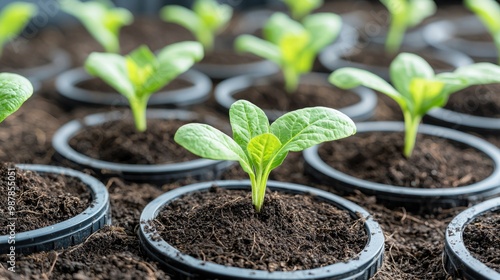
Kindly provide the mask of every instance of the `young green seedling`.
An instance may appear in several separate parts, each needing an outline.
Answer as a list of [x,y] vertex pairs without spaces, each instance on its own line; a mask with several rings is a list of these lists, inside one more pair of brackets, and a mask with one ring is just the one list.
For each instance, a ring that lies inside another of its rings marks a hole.
[[270,125],[265,113],[258,107],[245,100],[240,100],[232,104],[229,112],[233,138],[208,125],[195,123],[184,125],[177,131],[174,138],[176,142],[191,152],[201,157],[210,159],[238,161],[244,171],[249,174],[252,188],[252,202],[257,212],[261,211],[263,205],[267,182],[271,171],[281,165],[289,152],[297,152],[326,141],[330,141],[346,137],[354,134],[356,129],[355,125],[351,119],[342,113],[331,108],[321,107],[306,108],[290,112],[282,116]]
[[500,4],[493,0],[475,0],[473,1],[469,0],[465,0],[465,6],[475,13],[487,28],[489,32],[492,36],[497,50],[498,60],[498,64],[500,64]]
[[329,81],[336,86],[343,89],[350,89],[362,85],[385,94],[395,100],[401,108],[404,115],[405,129],[405,136],[404,155],[409,159],[414,148],[418,127],[423,116],[432,108],[443,107],[446,103],[450,94],[472,85],[495,83],[500,82],[500,67],[489,63],[480,63],[461,67],[452,73],[442,73],[435,75],[430,65],[422,58],[414,54],[402,53],[395,58],[390,66],[390,75],[393,86],[378,76],[365,70],[353,68],[342,68],[335,71],[329,76]]
[[168,46],[162,49],[156,57],[146,46],[141,46],[126,56],[109,53],[92,53],[86,61],[85,66],[86,70],[92,75],[99,77],[125,97],[129,102],[133,114],[136,127],[138,131],[146,131],[146,112],[148,100],[153,93],[159,90],[179,75],[185,72],[196,62],[203,58],[203,47],[197,42],[180,42]]
[[33,91],[33,87],[30,81],[24,77],[17,74],[9,73],[0,73],[0,122],[3,122],[4,119],[19,109],[22,104],[32,95]]
[[121,28],[126,25],[130,25],[133,21],[133,14],[125,8],[115,8],[111,1],[104,0],[83,2],[76,0],[59,0],[61,9],[67,13],[77,18],[85,27],[88,31],[103,47],[106,52],[115,53],[120,53],[119,33]]
[[301,75],[311,71],[315,57],[324,47],[333,42],[340,32],[341,26],[341,20],[339,16],[331,13],[320,13],[307,16],[303,19],[302,24],[294,20],[282,13],[275,13],[265,25],[263,31],[264,39],[259,38],[252,35],[240,35],[235,42],[235,47],[237,51],[244,52],[249,52],[269,60],[280,66],[285,80],[285,87],[288,93],[294,92],[297,88]]
[[215,36],[221,32],[228,24],[232,16],[233,11],[231,6],[217,3],[215,0],[196,0],[192,6],[192,10],[178,5],[169,5],[162,8],[160,12],[160,16],[164,21],[176,23],[188,29],[204,47],[206,52],[209,52],[213,50],[214,40]]
[[407,28],[413,27],[419,24],[426,18],[434,14],[436,10],[436,5],[433,0],[380,0],[381,3],[385,5],[391,15],[391,21],[385,44],[386,52],[390,54],[394,54],[399,50],[403,40],[403,38]]
[[290,11],[292,16],[295,20],[300,20],[311,13],[314,10],[322,6],[323,4],[323,0],[282,0],[286,5]]
[[32,17],[37,13],[37,9],[36,5],[30,3],[20,2],[14,2],[9,4],[2,9],[0,13],[0,56],[6,43],[17,37],[22,31],[26,26]]

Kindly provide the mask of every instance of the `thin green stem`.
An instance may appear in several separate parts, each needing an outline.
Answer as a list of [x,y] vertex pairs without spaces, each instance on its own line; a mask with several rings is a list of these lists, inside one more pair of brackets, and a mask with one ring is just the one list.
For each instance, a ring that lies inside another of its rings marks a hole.
[[288,93],[292,93],[296,91],[299,83],[300,77],[300,75],[291,67],[284,67],[283,70],[283,74],[285,81],[285,89]]
[[146,114],[148,99],[143,97],[142,98],[138,98],[134,100],[130,100],[130,104],[136,128],[139,132],[143,132],[147,129],[147,125],[146,118],[147,120]]
[[393,19],[391,21],[385,44],[385,49],[388,54],[395,54],[399,50],[404,38],[404,34],[406,30],[405,18],[400,15],[393,15]]
[[266,191],[267,183],[270,172],[266,170],[259,170],[257,173],[256,180],[255,195],[253,189],[252,192],[253,204],[255,208],[256,212],[260,212],[264,203],[264,200]]
[[404,152],[403,152],[406,158],[410,158],[414,148],[416,140],[418,128],[422,117],[420,116],[414,116],[410,113],[408,112],[404,114],[405,126],[405,139]]
[[497,34],[493,34],[495,46],[497,51],[497,57],[498,61],[497,62],[499,66],[500,64],[500,32],[495,33]]

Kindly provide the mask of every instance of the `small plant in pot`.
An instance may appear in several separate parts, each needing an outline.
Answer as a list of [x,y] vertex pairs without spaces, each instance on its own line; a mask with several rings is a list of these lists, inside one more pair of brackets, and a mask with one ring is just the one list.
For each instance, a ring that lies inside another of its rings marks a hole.
[[191,9],[176,5],[168,5],[162,8],[160,12],[161,17],[164,21],[176,23],[186,28],[204,47],[206,55],[204,59],[198,64],[193,67],[198,70],[206,74],[213,79],[224,79],[236,76],[248,74],[267,74],[276,72],[276,68],[273,64],[254,56],[235,53],[232,47],[234,36],[226,37],[220,35],[229,24],[233,14],[233,10],[231,6],[224,4],[220,4],[214,0],[195,0]]
[[[53,146],[59,155],[82,168],[92,168],[100,174],[121,176],[128,180],[161,183],[176,179],[192,176],[199,178],[214,178],[221,168],[227,167],[228,163],[196,159],[175,148],[172,135],[181,124],[197,119],[204,122],[203,117],[185,110],[169,110],[163,109],[147,110],[149,98],[159,89],[189,68],[203,57],[203,48],[199,42],[180,42],[168,46],[159,51],[157,56],[143,45],[126,56],[108,53],[92,53],[87,60],[85,67],[91,74],[101,78],[128,100],[132,116],[127,112],[118,111],[109,113],[87,116],[83,121],[75,120],[61,127],[53,137]],[[152,123],[147,130],[147,122]]]
[[241,76],[223,81],[215,88],[215,99],[224,110],[228,111],[232,103],[239,99],[245,99],[263,108],[270,119],[274,120],[288,111],[307,107],[320,105],[339,109],[355,120],[365,119],[370,117],[376,104],[376,99],[373,92],[362,89],[357,89],[351,92],[337,91],[328,84],[326,74],[310,73],[314,59],[319,51],[334,40],[340,31],[341,23],[340,17],[334,14],[324,13],[310,15],[304,18],[301,24],[282,13],[275,13],[264,26],[264,39],[251,35],[240,35],[235,42],[235,48],[242,52],[249,52],[265,58],[280,66],[282,75],[261,76]]
[[[474,136],[445,128],[419,124],[422,118],[431,108],[443,106],[451,94],[470,85],[497,82],[499,67],[489,63],[464,66],[451,73],[441,73],[436,75],[430,65],[420,57],[413,54],[405,53],[398,55],[391,65],[391,74],[393,86],[381,78],[365,70],[353,68],[339,69],[331,74],[330,81],[337,86],[344,88],[356,87],[360,85],[369,87],[387,95],[398,103],[404,115],[404,123],[378,122],[358,123],[358,137],[353,141],[338,142],[334,144],[315,147],[304,152],[308,171],[321,180],[329,183],[336,182],[332,185],[343,191],[358,189],[366,193],[375,195],[379,199],[391,205],[404,206],[410,209],[426,211],[442,207],[446,208],[466,205],[489,197],[498,193],[499,164],[500,156],[498,149],[491,144]],[[343,153],[339,151],[351,151]]]
[[[3,194],[0,201],[4,207],[0,211],[0,252],[8,256],[8,270],[16,272],[16,255],[68,247],[80,243],[92,233],[105,225],[109,218],[108,214],[109,208],[108,194],[104,185],[95,179],[85,174],[69,169],[43,165],[15,165],[9,162],[1,162],[0,167],[0,188]],[[33,94],[33,88],[30,82],[25,78],[16,74],[8,73],[0,73],[0,122],[15,111]]]
[[[366,280],[375,273],[382,259],[384,237],[379,227],[363,209],[335,195],[305,186],[268,181],[270,172],[281,164],[289,152],[298,151],[319,143],[349,136],[355,133],[355,125],[347,116],[331,108],[321,107],[305,108],[287,113],[271,124],[262,110],[248,101],[241,100],[234,103],[229,113],[233,134],[233,138],[208,125],[195,123],[180,127],[175,136],[176,142],[195,154],[209,159],[239,161],[241,168],[251,177],[249,181],[222,181],[208,182],[186,186],[162,195],[146,207],[141,216],[140,240],[149,256],[183,279],[319,279],[342,278],[355,275]],[[197,244],[185,241],[183,237],[193,240],[192,233]],[[343,213],[339,216],[334,215],[335,207]],[[305,245],[303,236],[311,236]],[[202,226],[202,236],[195,236]],[[302,257],[297,255],[299,251],[306,251]],[[273,191],[266,194],[266,188]],[[183,234],[179,235],[181,227]]]

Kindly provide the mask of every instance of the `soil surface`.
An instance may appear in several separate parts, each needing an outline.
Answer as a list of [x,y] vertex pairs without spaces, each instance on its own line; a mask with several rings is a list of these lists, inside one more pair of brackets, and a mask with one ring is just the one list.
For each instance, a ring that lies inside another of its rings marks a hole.
[[336,169],[355,177],[374,182],[391,185],[420,188],[450,188],[468,185],[483,180],[493,172],[493,161],[480,152],[470,147],[465,147],[456,143],[448,141],[442,138],[421,135],[417,137],[415,148],[411,157],[407,160],[402,153],[404,144],[404,133],[392,133],[370,132],[356,135],[322,145],[319,150],[320,157],[327,163]]
[[498,234],[500,230],[500,211],[489,212],[476,218],[470,223],[466,227],[463,234],[464,244],[474,257],[491,268],[500,273],[500,237]]
[[488,85],[472,86],[450,95],[449,100],[445,107],[447,109],[466,114],[477,116],[493,118],[499,118],[500,122],[500,84],[492,84]]
[[176,200],[171,204],[164,208],[154,223],[162,238],[181,251],[194,257],[219,264],[244,268],[273,271],[290,271],[310,269],[324,266],[353,258],[362,251],[367,241],[362,219],[353,219],[346,210],[341,210],[330,204],[318,201],[307,195],[293,195],[276,192],[268,192],[262,212],[257,213],[251,203],[251,193],[247,191],[230,191],[214,187],[208,192],[192,194]]
[[[101,92],[106,93],[116,93],[118,92],[102,80],[98,78],[91,78],[93,79],[86,80],[76,84],[77,87],[88,90]],[[193,85],[192,83],[183,79],[176,78],[162,88],[157,92],[169,91],[187,88]]]
[[[7,207],[0,208],[0,235],[5,235],[9,234],[8,226],[11,218],[17,218],[15,231],[18,233],[41,228],[61,222],[71,218],[81,213],[90,206],[92,200],[92,196],[86,185],[77,178],[68,177],[57,174],[39,174],[35,172],[22,170],[15,168],[13,163],[2,163],[0,166],[0,173],[2,176],[0,179],[0,189],[2,194],[6,194],[0,197],[0,205],[5,206],[10,205],[9,197],[15,198],[15,210],[11,212]],[[13,192],[15,196],[8,196],[7,192]],[[15,183],[15,188],[13,189],[12,183]]]

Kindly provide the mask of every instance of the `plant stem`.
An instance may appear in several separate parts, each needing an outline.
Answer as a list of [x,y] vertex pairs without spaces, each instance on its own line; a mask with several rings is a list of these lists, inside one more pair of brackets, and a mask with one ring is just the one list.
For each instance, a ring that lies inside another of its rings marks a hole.
[[494,34],[493,33],[494,41],[497,52],[498,65],[500,65],[500,32],[498,32]]
[[404,35],[406,29],[405,22],[405,18],[400,15],[393,15],[393,19],[391,21],[389,31],[386,38],[385,49],[388,54],[395,54],[399,49],[403,41]]
[[255,182],[255,187],[256,188],[252,187],[252,202],[255,208],[256,212],[260,212],[264,203],[264,200],[266,191],[267,183],[270,172],[266,172],[265,170],[258,170]]
[[410,113],[405,111],[404,115],[405,125],[405,136],[404,143],[405,141],[404,150],[404,155],[406,158],[410,158],[414,148],[416,140],[418,128],[419,125],[422,117],[420,116],[414,116]]
[[285,81],[285,90],[290,94],[296,91],[297,89],[300,77],[296,71],[291,67],[284,67],[283,70],[283,74]]
[[139,132],[143,132],[147,129],[146,114],[148,98],[141,97],[143,98],[137,98],[139,99],[130,100],[130,104],[133,115],[136,128]]

